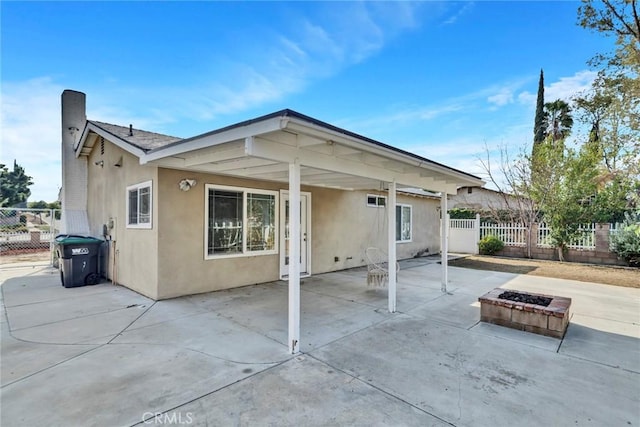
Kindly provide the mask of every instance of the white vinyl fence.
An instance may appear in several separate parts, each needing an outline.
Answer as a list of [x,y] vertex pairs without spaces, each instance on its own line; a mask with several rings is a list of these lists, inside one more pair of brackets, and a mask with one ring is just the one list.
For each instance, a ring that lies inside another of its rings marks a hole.
[[448,251],[456,253],[467,253],[478,254],[478,241],[479,237],[478,233],[479,225],[479,216],[475,219],[450,219],[449,242]]
[[[497,236],[507,246],[523,247],[527,245],[527,226],[517,223],[481,223],[478,215],[475,219],[451,219],[449,234],[449,251],[454,252],[478,254],[478,241],[486,236],[491,235]],[[596,224],[581,224],[579,228],[581,235],[570,244],[567,248],[580,250],[593,251],[596,247]],[[539,248],[553,247],[550,237],[551,230],[546,223],[538,223],[537,228],[537,235],[532,236]],[[622,224],[610,224],[610,236],[616,233],[620,228]]]
[[497,236],[506,246],[526,246],[527,238],[527,229],[524,225],[517,223],[501,223],[497,224],[489,223],[481,223],[479,229],[481,239],[486,236],[491,235]]
[[[596,225],[593,223],[589,224],[581,224],[579,227],[579,231],[581,232],[581,236],[576,239],[572,242],[567,247],[571,249],[588,250],[595,250],[596,245],[595,242],[595,233]],[[551,243],[550,236],[551,230],[546,223],[540,223],[538,226],[538,235],[537,246],[542,247],[554,247]]]

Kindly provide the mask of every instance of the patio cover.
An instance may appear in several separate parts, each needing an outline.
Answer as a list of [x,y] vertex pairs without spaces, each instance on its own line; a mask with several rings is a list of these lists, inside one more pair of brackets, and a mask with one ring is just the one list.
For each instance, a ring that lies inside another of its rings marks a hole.
[[[152,164],[161,167],[278,182],[288,183],[290,202],[290,257],[297,260],[300,252],[300,186],[304,185],[349,190],[388,189],[389,206],[396,206],[396,189],[417,188],[441,193],[441,212],[447,212],[447,194],[455,194],[459,186],[481,186],[485,183],[478,177],[337,127],[291,110],[287,109],[186,139],[173,138],[163,139],[157,134],[89,121],[76,148],[76,156],[87,155],[99,135],[104,137],[139,157],[141,164]],[[300,333],[300,272],[298,263],[289,263],[289,351],[298,353]],[[448,221],[442,221],[442,289],[446,292],[447,274],[447,253]],[[396,271],[390,268],[388,290],[389,312],[396,312]],[[396,265],[395,227],[389,227],[388,242],[389,265]],[[395,209],[388,209],[388,224],[395,224]]]

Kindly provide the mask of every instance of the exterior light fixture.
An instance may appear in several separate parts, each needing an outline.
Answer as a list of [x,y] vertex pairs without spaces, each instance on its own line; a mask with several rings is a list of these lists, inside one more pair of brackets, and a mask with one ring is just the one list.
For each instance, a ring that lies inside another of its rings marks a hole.
[[195,186],[197,182],[193,179],[184,179],[179,182],[179,186],[180,190],[185,192],[190,190],[193,186]]

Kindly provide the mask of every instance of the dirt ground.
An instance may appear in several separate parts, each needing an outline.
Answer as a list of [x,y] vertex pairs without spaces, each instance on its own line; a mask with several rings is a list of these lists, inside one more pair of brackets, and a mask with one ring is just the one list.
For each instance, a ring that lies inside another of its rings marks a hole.
[[606,284],[627,287],[640,288],[640,269],[627,267],[601,266],[586,264],[551,261],[485,256],[470,256],[449,261],[449,266],[494,271],[499,271],[518,274],[524,274]]
[[23,251],[8,251],[0,253],[0,265],[5,264],[19,263],[28,262],[32,262],[45,263],[49,262],[51,256],[49,250],[45,251],[21,250]]

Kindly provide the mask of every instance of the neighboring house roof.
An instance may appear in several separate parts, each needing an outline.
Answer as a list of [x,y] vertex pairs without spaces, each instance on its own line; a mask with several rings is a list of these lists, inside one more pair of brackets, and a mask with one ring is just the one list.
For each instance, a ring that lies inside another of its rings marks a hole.
[[505,193],[501,191],[490,189],[492,188],[477,186],[462,186],[458,188],[458,193],[461,193],[462,190],[466,190],[470,188],[473,189],[477,189],[482,191],[487,192],[498,194],[505,194],[508,196],[513,197],[517,197],[507,193]]
[[458,208],[480,210],[502,210],[511,209],[510,205],[518,200],[523,200],[525,198],[484,187],[474,186],[462,186],[458,188],[457,194],[449,197],[450,204],[450,208]]
[[408,194],[414,196],[419,196],[423,197],[430,198],[440,199],[440,195],[437,193],[417,188],[404,188],[397,191],[400,192]]
[[524,199],[526,198],[524,196],[520,196],[502,191],[492,189],[487,187],[475,186],[460,186],[458,190],[457,194],[463,196],[468,193],[469,188],[483,192],[495,195],[502,197],[503,195],[509,198],[515,199],[519,198]]
[[[376,188],[379,181],[396,182],[405,188],[418,187],[454,194],[459,185],[484,185],[483,181],[476,176],[338,127],[291,110],[286,109],[185,139],[89,120],[75,149],[77,156],[89,154],[100,135],[124,149],[139,157],[141,164],[154,164],[171,168],[223,174],[276,181],[286,181],[288,165],[297,158],[303,168],[303,184],[350,189]],[[329,176],[323,171],[334,175]]]

